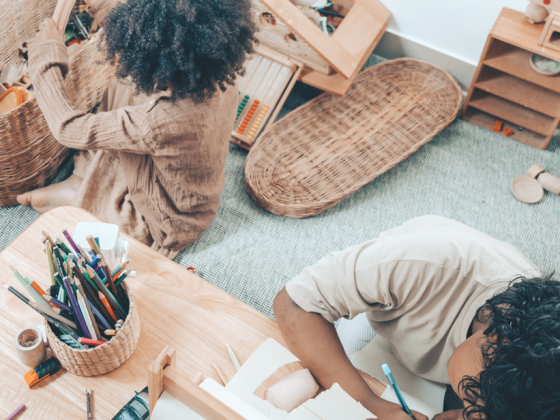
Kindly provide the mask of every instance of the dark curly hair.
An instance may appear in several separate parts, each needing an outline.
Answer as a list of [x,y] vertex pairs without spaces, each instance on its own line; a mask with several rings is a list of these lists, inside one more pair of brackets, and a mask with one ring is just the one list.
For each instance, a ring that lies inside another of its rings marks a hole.
[[253,50],[253,43],[256,27],[251,18],[251,0],[129,0],[114,8],[106,18],[104,35],[108,61],[117,66],[116,74],[119,79],[130,77],[135,84],[137,93],[151,94],[171,88],[173,98],[189,97],[198,102],[207,100],[219,89],[224,91],[228,85],[233,85],[237,75],[242,73],[245,59]]
[[560,283],[550,277],[528,279],[521,277],[513,281],[505,291],[497,294],[478,310],[475,320],[489,325],[484,332],[489,339],[482,349],[484,369],[478,377],[464,377],[460,384],[467,402],[472,405],[464,410],[463,417],[467,419],[506,420],[551,420],[560,418]]

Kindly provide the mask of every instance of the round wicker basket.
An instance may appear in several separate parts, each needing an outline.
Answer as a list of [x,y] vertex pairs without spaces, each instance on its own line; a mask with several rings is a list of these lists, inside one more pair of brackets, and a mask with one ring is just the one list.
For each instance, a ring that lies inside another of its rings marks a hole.
[[246,188],[256,204],[277,215],[300,218],[316,215],[330,208],[406,158],[430,140],[457,117],[463,100],[461,87],[448,72],[428,63],[413,59],[398,59],[376,65],[362,72],[344,97],[325,93],[295,110],[274,124],[251,149],[245,164]]
[[129,288],[123,282],[130,301],[129,313],[122,327],[110,341],[100,346],[85,350],[81,350],[75,349],[62,342],[58,338],[52,331],[46,322],[46,327],[48,342],[54,354],[64,369],[79,376],[96,376],[108,373],[114,370],[123,364],[134,352],[138,343],[140,335],[140,320],[134,300]]
[[[43,186],[55,176],[61,163],[69,154],[70,150],[58,143],[50,131],[46,121],[34,97],[10,112],[0,115],[0,206],[17,205],[16,196],[20,194]],[[66,80],[66,88],[75,105],[86,113],[99,103],[108,84],[114,77],[114,68],[104,61],[105,52],[101,45],[99,33],[70,58],[70,68]],[[23,43],[32,39],[42,21],[47,17],[51,17],[58,0],[2,0],[0,4],[0,14],[2,21],[0,28],[0,68],[19,61],[19,49]],[[84,2],[78,0],[76,4]]]

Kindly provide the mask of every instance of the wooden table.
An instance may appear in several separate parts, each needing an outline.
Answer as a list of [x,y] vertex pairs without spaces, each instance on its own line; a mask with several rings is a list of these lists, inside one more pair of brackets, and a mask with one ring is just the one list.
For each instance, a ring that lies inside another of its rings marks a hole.
[[[190,378],[198,371],[220,381],[211,364],[215,359],[229,380],[235,372],[226,349],[226,342],[231,345],[242,364],[260,344],[270,337],[284,344],[280,331],[272,320],[135,240],[127,237],[130,242],[129,267],[137,272],[137,277],[126,281],[133,291],[141,322],[141,336],[135,353],[124,365],[109,374],[92,378],[79,377],[62,370],[29,390],[22,376],[30,369],[19,362],[13,342],[16,331],[25,326],[42,324],[42,318],[4,288],[0,289],[0,348],[2,357],[0,361],[0,418],[4,418],[22,403],[28,407],[18,419],[64,419],[73,420],[85,418],[86,408],[85,390],[90,387],[94,392],[94,414],[96,419],[110,419],[139,391],[147,385],[147,369],[166,345],[172,345],[177,351],[177,368]],[[61,230],[66,229],[72,234],[80,221],[99,221],[96,217],[81,209],[70,207],[56,208],[42,216],[0,254],[0,274],[2,281],[22,291],[22,287],[9,269],[9,265],[16,267],[22,275],[36,281],[45,288],[50,285],[47,261],[41,245],[42,229],[54,237],[62,237]],[[378,395],[384,391],[385,385],[368,378],[369,385]]]

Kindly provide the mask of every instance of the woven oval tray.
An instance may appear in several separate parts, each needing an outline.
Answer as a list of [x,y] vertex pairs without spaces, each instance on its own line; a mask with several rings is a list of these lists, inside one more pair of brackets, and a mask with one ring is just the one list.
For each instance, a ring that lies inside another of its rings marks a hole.
[[293,111],[272,126],[251,149],[245,164],[246,187],[256,204],[277,215],[300,218],[316,215],[330,208],[406,158],[430,140],[457,117],[462,103],[462,90],[454,78],[446,71],[428,63],[413,59],[398,59],[379,64],[362,72],[344,98],[325,93]]

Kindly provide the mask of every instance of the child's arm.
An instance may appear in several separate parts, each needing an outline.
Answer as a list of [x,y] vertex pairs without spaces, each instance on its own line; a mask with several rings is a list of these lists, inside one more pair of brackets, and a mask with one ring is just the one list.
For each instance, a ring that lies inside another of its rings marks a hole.
[[55,138],[65,146],[76,149],[108,150],[118,150],[133,153],[156,154],[156,146],[155,135],[148,121],[147,114],[152,104],[135,107],[128,107],[109,112],[94,114],[87,114],[75,107],[66,90],[64,79],[69,67],[68,52],[52,20],[46,19],[29,52],[29,68],[39,105]]
[[[324,319],[321,315],[304,311],[291,299],[284,288],[278,295],[274,302],[274,315],[289,348],[301,361],[303,366],[309,369],[314,376],[325,389],[329,389],[334,383],[338,383],[345,391],[381,420],[411,420],[399,405],[384,400],[374,394],[346,356],[333,324]],[[427,420],[427,416],[414,412],[415,420]]]

